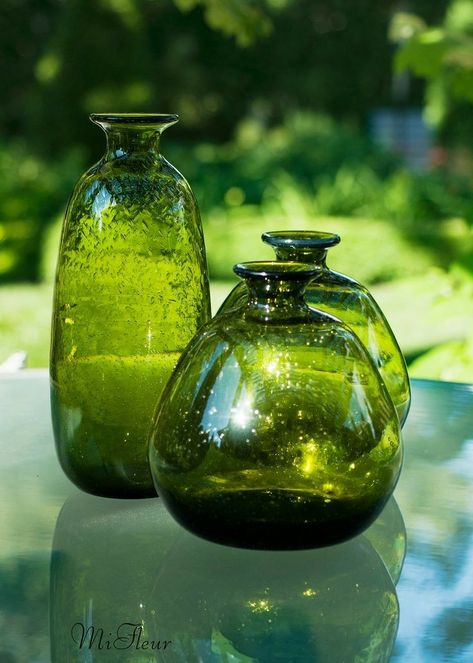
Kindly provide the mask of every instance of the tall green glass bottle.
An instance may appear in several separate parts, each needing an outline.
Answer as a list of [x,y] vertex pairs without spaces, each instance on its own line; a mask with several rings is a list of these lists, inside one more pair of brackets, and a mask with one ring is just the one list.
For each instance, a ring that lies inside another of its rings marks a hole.
[[[393,401],[402,426],[407,418],[411,398],[409,378],[405,361],[396,339],[381,309],[367,288],[352,278],[332,270],[326,264],[327,250],[340,242],[340,236],[331,233],[311,231],[279,231],[263,233],[262,240],[274,248],[279,261],[297,261],[317,266],[320,275],[306,288],[306,300],[309,305],[335,316],[347,324],[356,334],[367,349],[377,368]],[[218,313],[222,313],[245,305],[247,298],[246,284],[240,283],[233,290],[223,304]]]
[[155,494],[147,460],[147,432],[157,400],[181,353],[200,325],[211,316],[204,243],[198,207],[187,181],[161,154],[159,147],[161,133],[179,119],[174,115],[123,114],[119,115],[92,115],[90,119],[106,132],[107,148],[104,157],[79,179],[67,208],[61,240],[55,287],[50,362],[52,417],[59,461],[68,477],[85,491],[105,496],[142,497]]

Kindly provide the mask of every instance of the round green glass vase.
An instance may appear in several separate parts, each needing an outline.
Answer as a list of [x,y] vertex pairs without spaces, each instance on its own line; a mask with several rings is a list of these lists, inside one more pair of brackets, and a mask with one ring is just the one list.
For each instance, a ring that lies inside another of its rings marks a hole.
[[187,348],[163,394],[155,416],[150,443],[150,467],[159,493],[173,516],[188,529],[210,540],[242,547],[276,549],[295,549],[322,546],[348,539],[368,526],[378,515],[394,489],[400,471],[402,454],[399,422],[394,406],[364,346],[349,328],[335,318],[309,308],[304,300],[304,288],[320,271],[315,267],[293,262],[266,262],[237,265],[234,272],[246,280],[249,294],[246,306],[219,316],[204,326]]
[[[274,248],[278,261],[297,261],[317,266],[320,271],[318,278],[313,281],[306,290],[306,300],[309,305],[337,317],[348,325],[356,334],[367,349],[375,364],[395,405],[402,426],[407,418],[411,399],[410,384],[405,360],[394,335],[382,311],[367,288],[351,278],[331,270],[326,264],[327,250],[340,242],[340,237],[336,234],[312,231],[280,231],[263,233],[262,240]],[[233,290],[222,305],[218,314],[246,305],[247,290],[241,282]]]
[[123,114],[119,115],[92,115],[91,120],[106,132],[107,148],[104,157],[80,178],[71,197],[65,216],[57,268],[53,312],[50,367],[52,416],[57,452],[63,470],[74,483],[87,492],[110,497],[147,497],[155,494],[147,458],[148,431],[159,396],[181,353],[200,325],[210,318],[210,304],[204,243],[198,207],[187,181],[159,152],[160,133],[179,119],[174,115]]

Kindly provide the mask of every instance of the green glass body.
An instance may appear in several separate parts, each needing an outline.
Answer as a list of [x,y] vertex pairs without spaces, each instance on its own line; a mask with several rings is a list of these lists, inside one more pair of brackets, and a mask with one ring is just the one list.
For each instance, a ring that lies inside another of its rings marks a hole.
[[177,121],[177,116],[121,115],[117,116],[91,116],[107,133],[107,151],[103,158],[80,178],[67,208],[60,247],[54,298],[50,363],[52,416],[58,457],[65,472],[76,485],[90,493],[118,497],[143,497],[155,494],[147,459],[147,435],[153,412],[161,392],[181,353],[200,325],[211,316],[204,244],[198,208],[188,183],[159,153],[159,140],[162,130]]
[[304,302],[303,288],[318,270],[299,263],[249,263],[235,268],[247,280],[250,296],[246,306],[216,317],[202,328],[186,350],[165,390],[155,417],[150,442],[150,466],[159,494],[178,521],[192,531],[212,540],[242,547],[294,549],[327,545],[349,538],[367,527],[377,516],[392,493],[400,471],[402,454],[399,422],[394,406],[365,348],[347,326],[332,317],[309,308]]
[[[355,333],[367,349],[376,366],[395,405],[402,426],[407,418],[411,399],[410,384],[405,360],[394,335],[382,311],[366,287],[349,277],[331,270],[326,265],[327,249],[337,244],[340,240],[339,236],[328,233],[307,231],[283,231],[263,233],[263,240],[275,249],[278,260],[284,261],[291,260],[317,265],[321,273],[306,289],[306,300],[309,305],[337,317],[348,325]],[[218,314],[245,306],[247,299],[247,289],[244,283],[240,283],[233,290],[222,305]]]

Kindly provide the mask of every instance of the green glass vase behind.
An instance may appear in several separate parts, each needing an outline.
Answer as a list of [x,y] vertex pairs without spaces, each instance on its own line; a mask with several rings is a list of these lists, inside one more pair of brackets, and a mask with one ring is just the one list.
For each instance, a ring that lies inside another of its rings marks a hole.
[[74,483],[88,492],[113,497],[143,497],[155,494],[147,460],[147,435],[153,412],[161,392],[181,353],[198,328],[211,316],[203,234],[197,205],[186,179],[160,154],[159,143],[162,130],[178,121],[175,115],[94,115],[90,118],[106,132],[107,148],[104,157],[81,177],[74,190],[66,212],[60,248],[55,287],[50,361],[52,416],[58,457],[65,472]]
[[[279,260],[284,261],[291,260],[316,265],[320,271],[319,276],[306,289],[306,300],[309,305],[335,316],[347,324],[356,334],[367,349],[379,372],[394,403],[402,426],[407,418],[411,400],[410,383],[405,361],[396,339],[382,311],[367,288],[351,278],[330,269],[326,264],[327,250],[340,242],[339,236],[331,233],[308,231],[280,231],[263,233],[262,240],[273,247]],[[223,303],[218,314],[244,306],[247,299],[247,290],[244,283],[239,283]]]
[[394,489],[400,471],[402,451],[399,423],[393,404],[368,353],[354,333],[338,319],[308,307],[304,300],[304,286],[320,272],[316,267],[292,262],[239,264],[234,270],[247,281],[249,296],[246,306],[221,315],[204,325],[188,347],[166,387],[156,413],[150,444],[150,466],[159,494],[175,518],[192,532],[214,541],[248,548],[291,549],[317,547],[343,541],[363,530],[377,517]]

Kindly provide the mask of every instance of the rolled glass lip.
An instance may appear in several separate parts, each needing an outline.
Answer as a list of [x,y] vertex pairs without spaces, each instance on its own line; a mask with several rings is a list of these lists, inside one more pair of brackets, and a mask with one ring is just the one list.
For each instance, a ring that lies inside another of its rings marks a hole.
[[179,116],[175,114],[143,113],[93,113],[89,115],[91,121],[97,124],[103,123],[112,124],[128,124],[151,125],[166,125],[173,124],[179,121]]
[[264,232],[261,237],[262,241],[274,247],[315,248],[328,248],[339,244],[341,240],[340,236],[334,233],[319,231],[299,230],[297,231],[285,230],[283,231],[272,231]]
[[293,281],[310,279],[320,274],[320,268],[316,266],[311,266],[306,264],[293,261],[282,262],[278,261],[250,261],[234,265],[233,270],[239,277],[256,279]]

